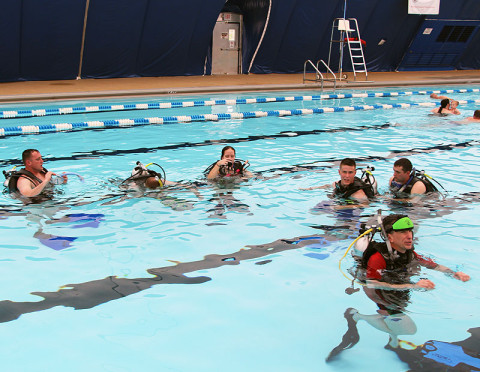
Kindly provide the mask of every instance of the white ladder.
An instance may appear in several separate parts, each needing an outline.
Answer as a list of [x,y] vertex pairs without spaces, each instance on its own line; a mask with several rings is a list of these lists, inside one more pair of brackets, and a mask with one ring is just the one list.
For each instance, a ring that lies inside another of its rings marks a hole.
[[[333,22],[331,35],[329,56],[328,61],[328,65],[330,65],[332,46],[335,43],[339,43],[339,67],[338,71],[339,75],[339,80],[345,79],[343,72],[343,56],[345,43],[347,44],[355,81],[358,73],[365,73],[365,80],[368,80],[368,74],[364,56],[362,42],[358,25],[357,19],[353,18],[336,18]],[[338,36],[338,40],[334,38]]]

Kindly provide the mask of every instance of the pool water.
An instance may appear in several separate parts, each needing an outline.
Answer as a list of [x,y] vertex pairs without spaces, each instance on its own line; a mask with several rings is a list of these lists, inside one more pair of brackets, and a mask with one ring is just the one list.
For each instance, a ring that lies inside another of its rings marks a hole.
[[[376,314],[377,307],[361,290],[349,295],[344,290],[352,285],[345,277],[355,261],[348,254],[339,269],[339,260],[358,233],[358,224],[378,211],[408,213],[418,226],[415,236],[417,250],[442,264],[469,274],[473,279],[465,284],[436,271],[423,269],[420,276],[436,282],[435,291],[413,291],[407,313],[417,326],[416,334],[399,337],[415,346],[431,340],[449,343],[469,338],[468,329],[479,327],[479,208],[478,179],[480,175],[479,124],[456,124],[479,108],[472,104],[460,105],[460,117],[429,116],[430,108],[415,107],[291,116],[165,124],[126,128],[87,130],[6,137],[0,140],[1,168],[6,171],[18,164],[24,148],[40,149],[48,170],[80,174],[84,181],[72,174],[67,185],[57,186],[54,199],[38,204],[25,204],[4,193],[0,198],[2,225],[0,324],[2,329],[1,360],[5,371],[134,371],[152,369],[163,371],[331,371],[416,370],[396,353],[385,348],[389,336],[362,321],[358,323],[359,342],[328,364],[325,360],[347,330],[344,311],[353,307],[363,314]],[[253,111],[305,109],[338,106],[430,102],[428,95],[296,101],[174,109],[123,111],[0,120],[1,127],[175,115],[198,115]],[[302,190],[309,187],[329,184],[338,179],[338,162],[347,156],[358,160],[359,167],[372,164],[381,195],[364,208],[335,209],[326,189]],[[407,156],[417,169],[423,169],[445,188],[444,197],[426,197],[414,202],[393,202],[386,187],[395,159]],[[234,146],[238,158],[249,161],[254,177],[245,182],[221,186],[206,182],[202,171],[219,158],[224,145]],[[129,176],[136,162],[161,164],[168,179],[187,185],[144,194],[119,188],[119,184]],[[129,99],[2,105],[1,110],[49,108],[114,103],[149,102],[153,99]],[[462,356],[447,347],[447,352],[407,354],[419,363],[450,358],[478,367],[478,358]],[[214,99],[251,98],[255,95],[229,94],[208,96]],[[454,94],[454,99],[478,100],[478,93]],[[206,99],[202,97],[156,98],[157,101]],[[262,97],[278,97],[292,92],[256,94]],[[311,95],[319,92],[297,92],[293,95]],[[377,91],[406,91],[392,88]],[[320,202],[319,211],[311,209]]]

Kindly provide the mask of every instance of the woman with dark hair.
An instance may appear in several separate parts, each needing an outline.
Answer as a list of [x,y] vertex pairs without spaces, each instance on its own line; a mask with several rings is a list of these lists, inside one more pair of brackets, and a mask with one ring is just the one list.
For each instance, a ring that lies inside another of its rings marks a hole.
[[436,108],[430,111],[434,114],[440,114],[444,115],[447,114],[451,114],[455,113],[453,111],[449,109],[450,104],[450,100],[446,98],[441,100],[441,104],[439,108]]
[[243,161],[236,159],[236,153],[234,148],[230,146],[227,146],[222,149],[221,155],[221,159],[211,165],[205,172],[207,176],[207,179],[213,179],[221,177],[232,177],[236,176],[245,177],[250,177],[253,175],[245,169],[249,166],[248,161],[243,162]]

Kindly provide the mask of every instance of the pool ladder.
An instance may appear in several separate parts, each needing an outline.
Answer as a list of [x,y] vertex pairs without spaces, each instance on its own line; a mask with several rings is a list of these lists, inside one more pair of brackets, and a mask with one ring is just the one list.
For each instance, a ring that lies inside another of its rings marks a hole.
[[[317,61],[316,66],[311,60],[307,60],[304,64],[303,81],[304,85],[306,81],[309,81],[320,82],[322,91],[323,91],[324,83],[325,81],[329,81],[334,83],[334,91],[336,88],[337,78],[333,72],[326,63],[322,60]],[[307,68],[310,65],[315,71],[315,79],[308,79],[306,76],[306,72]],[[319,68],[320,64],[323,64],[327,70],[327,74],[329,73],[334,77],[332,78],[325,78],[323,74],[321,73]]]

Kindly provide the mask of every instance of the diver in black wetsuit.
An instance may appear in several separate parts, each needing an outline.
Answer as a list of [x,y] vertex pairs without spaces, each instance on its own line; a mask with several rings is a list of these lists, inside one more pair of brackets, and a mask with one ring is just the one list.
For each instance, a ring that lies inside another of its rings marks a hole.
[[[413,222],[405,215],[392,214],[386,217],[364,232],[372,234],[360,238],[365,240],[365,244],[357,242],[355,255],[361,254],[360,263],[363,275],[356,274],[356,278],[363,277],[365,294],[378,305],[377,314],[369,315],[360,314],[356,309],[350,308],[346,310],[344,316],[347,320],[348,329],[340,344],[332,350],[326,361],[332,361],[341,351],[352,347],[360,340],[355,323],[362,319],[375,328],[390,335],[388,347],[397,348],[399,344],[398,335],[408,335],[416,333],[416,326],[412,319],[404,312],[410,301],[410,290],[415,289],[431,290],[435,289],[435,284],[428,279],[421,279],[413,283],[412,276],[418,275],[420,266],[445,273],[460,281],[465,282],[470,280],[470,276],[460,271],[456,272],[445,266],[437,264],[432,260],[415,252],[413,244]],[[381,242],[373,241],[373,234],[378,229],[385,241]]]
[[425,177],[425,175],[418,172],[414,169],[412,164],[407,158],[400,158],[394,164],[393,169],[394,173],[389,182],[390,188],[394,194],[398,194],[402,193],[407,194],[424,194],[438,191],[436,187]]
[[[22,160],[25,166],[26,167],[18,171],[13,171],[9,177],[7,186],[10,193],[15,193],[29,198],[38,196],[43,193],[47,193],[53,187],[52,176],[55,176],[55,173],[46,170],[43,166],[43,159],[39,151],[35,149],[28,149],[22,152]],[[57,179],[57,184],[59,179],[61,183],[66,183],[68,179],[66,175]]]
[[346,199],[351,198],[359,200],[363,200],[374,197],[375,192],[371,184],[368,184],[356,176],[356,161],[350,158],[346,158],[341,161],[338,173],[339,173],[341,179],[333,184],[335,196]]

